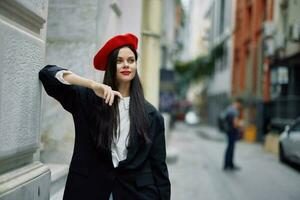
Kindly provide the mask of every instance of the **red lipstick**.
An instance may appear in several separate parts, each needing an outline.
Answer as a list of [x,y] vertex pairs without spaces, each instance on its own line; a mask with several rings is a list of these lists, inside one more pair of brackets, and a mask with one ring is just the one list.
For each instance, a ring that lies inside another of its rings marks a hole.
[[132,72],[128,71],[121,71],[123,72],[119,72],[124,75],[128,75]]

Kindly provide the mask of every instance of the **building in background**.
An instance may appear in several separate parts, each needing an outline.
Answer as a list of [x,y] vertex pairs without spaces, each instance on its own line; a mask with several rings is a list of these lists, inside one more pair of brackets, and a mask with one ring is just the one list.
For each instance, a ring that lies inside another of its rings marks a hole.
[[210,4],[212,0],[204,0],[200,1],[194,0],[183,0],[182,7],[183,12],[182,14],[183,26],[179,32],[180,34],[178,38],[180,40],[180,44],[181,52],[177,56],[179,61],[184,62],[190,61],[195,59],[200,56],[208,53],[207,43],[206,36],[207,38],[206,32],[207,34],[208,23],[204,15],[205,11]]
[[209,29],[207,34],[208,46],[210,53],[217,48],[222,49],[222,54],[215,58],[214,63],[214,71],[212,75],[209,79],[205,81],[205,85],[204,89],[205,97],[207,104],[205,107],[207,109],[205,113],[206,113],[207,123],[211,125],[216,125],[219,113],[223,111],[230,101],[232,85],[231,84],[232,68],[233,46],[233,34],[235,22],[234,20],[235,0],[229,0],[228,1],[222,0],[211,0],[207,8],[205,17],[209,24]]
[[180,85],[180,89],[177,89],[178,97],[179,97],[177,105],[178,111],[178,119],[183,120],[186,112],[191,109],[199,113],[199,109],[201,100],[201,94],[203,86],[203,80],[196,81],[191,79],[190,74],[198,74],[192,72],[195,68],[197,59],[206,56],[208,53],[208,49],[207,34],[209,26],[208,21],[204,16],[205,10],[209,4],[210,0],[199,1],[193,0],[182,0],[181,8],[182,12],[181,16],[182,24],[178,31],[177,41],[179,52],[176,53],[177,67],[181,65],[181,64],[185,65],[186,70],[183,74],[179,72],[177,78],[178,85]]
[[176,98],[175,76],[176,76],[174,67],[177,57],[181,52],[181,46],[182,42],[179,37],[182,30],[183,22],[183,10],[182,5],[180,1],[172,0],[163,1],[162,8],[162,13],[164,13],[161,17],[161,54],[160,77],[160,94],[159,107],[160,111],[170,114],[174,111],[173,108]]
[[237,1],[236,14],[236,24],[234,36],[234,58],[232,84],[232,92],[233,96],[239,96],[245,98],[247,106],[244,114],[247,126],[246,135],[251,140],[263,140],[266,133],[274,131],[278,133],[283,130],[284,126],[293,122],[296,118],[300,116],[299,108],[300,102],[300,86],[299,88],[300,78],[299,61],[300,49],[299,45],[300,39],[300,23],[298,11],[300,7],[300,1],[276,0],[253,0],[245,1]]
[[179,37],[181,42],[180,45],[180,49],[182,49],[182,51],[180,55],[179,53],[177,60],[184,61],[182,62],[188,61],[190,60],[189,47],[190,29],[190,19],[191,15],[190,10],[191,9],[190,2],[192,0],[181,0],[182,4],[181,12],[183,20],[184,28],[179,31]]
[[159,91],[160,67],[161,59],[160,55],[161,41],[161,24],[162,0],[153,0],[151,1],[143,0],[142,6],[141,35],[141,43],[142,47],[141,52],[141,77],[144,90],[144,94],[146,99],[152,103],[157,109],[159,105]]
[[166,0],[162,2],[162,13],[164,13],[161,17],[161,68],[165,69],[174,70],[175,55],[178,48],[178,45],[176,41],[176,37],[178,30],[177,30],[179,25],[177,24],[181,23],[180,17],[180,12],[177,12],[178,7],[176,6],[180,6],[180,2],[178,4],[176,0]]
[[300,19],[299,17],[300,1],[274,0],[269,3],[273,5],[267,14],[272,16],[265,24],[264,28],[265,40],[264,39],[265,45],[264,58],[269,62],[265,65],[265,69],[268,74],[267,80],[268,84],[266,92],[268,95],[266,99],[270,101],[269,106],[269,123],[273,131],[279,132],[284,129],[284,126],[293,122],[296,118],[300,116]]
[[300,86],[299,88],[300,80],[299,60],[300,58],[300,23],[298,11],[300,7],[300,1],[274,0],[269,0],[267,3],[268,7],[266,11],[266,15],[267,19],[264,23],[263,30],[263,36],[264,50],[261,52],[264,60],[263,67],[263,82],[264,107],[263,130],[265,134],[268,133],[265,138],[265,148],[269,151],[277,154],[279,150],[278,147],[279,133],[283,130],[286,125],[291,124],[294,120],[300,116]]
[[272,16],[267,16],[268,10],[272,10],[272,1],[266,0],[252,0],[248,1],[244,0],[242,1],[237,1],[235,13],[234,52],[233,70],[232,79],[232,92],[233,96],[242,97],[245,101],[244,117],[246,128],[245,135],[247,139],[252,141],[257,140],[262,140],[264,137],[267,121],[267,105],[268,103],[267,96],[264,92],[264,88],[268,84],[263,82],[267,80],[267,75],[264,71],[264,64],[268,62],[263,57],[263,52],[265,49],[263,29],[265,22]]

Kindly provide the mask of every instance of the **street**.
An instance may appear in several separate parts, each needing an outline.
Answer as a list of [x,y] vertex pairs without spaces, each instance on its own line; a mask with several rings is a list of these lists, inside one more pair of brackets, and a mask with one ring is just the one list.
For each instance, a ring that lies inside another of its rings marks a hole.
[[268,200],[300,200],[300,172],[288,166],[281,164],[275,155],[265,152],[261,144],[251,144],[244,142],[238,142],[236,147],[235,158],[236,164],[241,167],[241,171],[225,172],[222,169],[224,150],[226,146],[225,140],[221,134],[216,138],[204,136],[201,126],[193,127],[180,123],[173,129],[169,146],[177,150],[178,157],[176,162],[168,163],[169,171],[172,187],[172,200]]

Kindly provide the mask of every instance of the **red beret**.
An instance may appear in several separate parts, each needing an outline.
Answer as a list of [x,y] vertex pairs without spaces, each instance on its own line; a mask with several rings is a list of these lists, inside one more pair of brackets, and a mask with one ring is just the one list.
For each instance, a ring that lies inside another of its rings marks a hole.
[[94,67],[98,70],[100,70],[105,71],[107,67],[109,54],[115,49],[120,47],[128,45],[134,47],[132,48],[137,49],[138,45],[138,39],[135,35],[128,33],[129,34],[119,35],[118,35],[108,40],[104,45],[97,53],[94,57]]

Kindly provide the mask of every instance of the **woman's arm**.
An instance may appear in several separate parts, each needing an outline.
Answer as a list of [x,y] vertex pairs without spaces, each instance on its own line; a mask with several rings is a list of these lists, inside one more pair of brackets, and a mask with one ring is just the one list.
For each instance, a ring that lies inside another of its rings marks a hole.
[[120,96],[118,97],[122,98],[122,95],[117,91],[112,90],[110,86],[100,83],[98,83],[92,80],[81,77],[73,73],[64,73],[62,78],[72,85],[77,85],[89,88],[93,90],[97,96],[101,97],[101,98],[105,99],[105,103],[109,103],[110,107],[112,105],[115,96]]
[[[48,65],[41,69],[39,73],[39,77],[48,95],[58,100],[67,111],[72,112],[76,106],[77,98],[77,94],[79,91],[77,86],[80,86],[92,89],[95,93],[98,96],[105,99],[105,102],[111,105],[113,102],[115,94],[116,95],[122,98],[120,93],[116,91],[111,90],[109,86],[81,77],[71,72],[64,68],[59,67],[54,65]],[[67,73],[63,73],[63,78],[68,84],[63,83],[58,80],[56,76],[60,71],[64,71]]]
[[97,83],[96,82],[92,80],[86,78],[80,77],[82,76],[77,75],[74,73],[73,72],[64,70],[63,72],[62,79],[67,83],[71,85],[76,85],[92,89],[93,84]]
[[47,65],[39,71],[39,78],[41,81],[44,87],[47,94],[55,99],[60,102],[63,107],[63,108],[72,113],[75,110],[78,97],[77,92],[78,94],[78,88],[72,85],[63,84],[63,83],[58,80],[55,76],[58,72],[64,70],[68,70],[54,65]]

